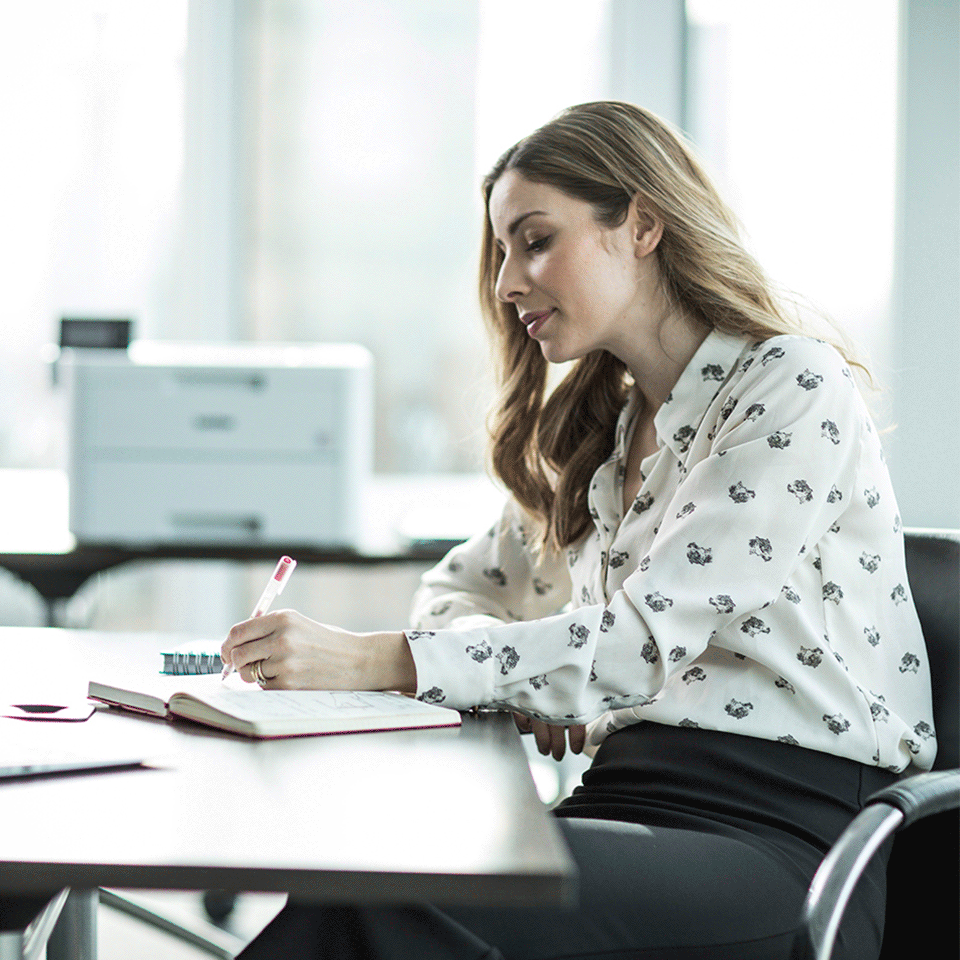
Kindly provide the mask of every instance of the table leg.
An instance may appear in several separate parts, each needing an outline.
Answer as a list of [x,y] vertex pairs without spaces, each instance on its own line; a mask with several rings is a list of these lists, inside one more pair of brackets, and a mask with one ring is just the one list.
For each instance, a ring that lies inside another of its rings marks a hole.
[[45,627],[55,627],[59,626],[58,607],[60,601],[56,598],[52,598],[44,597],[45,619]]
[[99,901],[99,892],[95,890],[71,890],[47,945],[47,960],[97,960],[97,912]]

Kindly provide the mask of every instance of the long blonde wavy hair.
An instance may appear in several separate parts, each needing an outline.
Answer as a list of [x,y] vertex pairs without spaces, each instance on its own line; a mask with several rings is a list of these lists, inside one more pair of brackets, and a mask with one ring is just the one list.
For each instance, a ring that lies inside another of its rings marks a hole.
[[[666,297],[710,328],[762,341],[779,334],[803,332],[803,325],[745,247],[737,219],[704,172],[682,135],[649,111],[625,102],[603,101],[572,106],[506,151],[482,182],[486,210],[494,184],[510,169],[528,181],[549,185],[574,198],[590,203],[599,224],[612,228],[624,223],[632,199],[638,195],[664,224],[656,254]],[[612,452],[616,422],[631,386],[625,365],[606,350],[594,351],[575,362],[567,375],[547,396],[547,365],[537,341],[527,335],[513,304],[501,302],[494,291],[504,255],[496,244],[488,214],[485,220],[480,252],[479,293],[482,313],[492,332],[498,361],[499,394],[490,421],[490,454],[492,469],[519,503],[541,525],[541,548],[558,550],[577,541],[589,527],[588,486],[594,471]],[[845,346],[836,344],[849,362],[856,363]]]

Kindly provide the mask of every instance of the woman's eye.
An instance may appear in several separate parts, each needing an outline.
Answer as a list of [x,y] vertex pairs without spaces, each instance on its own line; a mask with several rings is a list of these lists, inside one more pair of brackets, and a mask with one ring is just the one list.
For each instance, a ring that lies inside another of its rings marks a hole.
[[545,237],[536,240],[530,241],[527,247],[528,252],[536,252],[545,249],[549,242],[549,237]]

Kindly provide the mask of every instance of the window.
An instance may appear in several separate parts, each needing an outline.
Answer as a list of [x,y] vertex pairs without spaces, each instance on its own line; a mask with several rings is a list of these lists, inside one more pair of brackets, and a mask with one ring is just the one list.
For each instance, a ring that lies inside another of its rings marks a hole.
[[803,4],[768,3],[763,0],[687,0],[690,25],[689,128],[709,166],[743,220],[761,262],[777,281],[823,308],[863,348],[882,378],[888,350],[893,253],[897,51],[897,0],[812,0]]
[[[217,0],[184,0],[156,5],[137,0],[40,0],[17,11],[5,36],[4,80],[29,94],[0,108],[8,139],[29,146],[20,154],[0,157],[0,174],[17,201],[2,250],[6,291],[1,363],[17,377],[0,382],[0,466],[63,466],[62,401],[40,356],[63,315],[132,317],[142,337],[361,342],[374,352],[377,376],[376,469],[387,472],[468,471],[482,468],[491,378],[475,287],[481,221],[479,178],[504,148],[571,101],[603,96],[606,0],[449,3],[444,0],[359,0],[351,4],[302,0],[251,4]],[[88,586],[66,612],[67,620],[111,628],[217,631],[248,613],[247,581],[257,590],[263,571],[236,572],[216,563],[198,577],[197,565],[169,564],[147,570],[121,569]],[[321,570],[299,572],[287,600],[316,616],[364,630],[404,622],[416,571],[378,572],[376,610],[366,603],[370,579]],[[534,81],[510,68],[518,51],[546,42],[563,51],[564,70],[549,82]],[[228,302],[236,312],[225,322],[218,309]]]
[[0,61],[0,86],[9,94],[0,101],[0,120],[6,148],[0,154],[0,177],[4,198],[4,230],[0,241],[3,299],[0,305],[0,362],[5,373],[0,382],[0,466],[61,466],[63,462],[61,398],[50,387],[50,371],[43,359],[43,346],[56,341],[60,316],[133,317],[139,326],[164,314],[165,278],[179,193],[183,146],[183,57],[186,39],[187,0],[152,3],[147,0],[38,0],[6,9]]
[[[485,442],[484,419],[492,394],[485,334],[477,307],[476,268],[482,209],[479,191],[480,177],[506,147],[570,102],[602,95],[604,1],[450,3],[361,0],[350,5],[301,1],[264,5],[253,32],[258,38],[258,111],[255,121],[255,221],[250,231],[247,335],[255,339],[355,340],[374,351],[377,375],[376,469],[388,472],[462,471],[482,468]],[[547,48],[563,68],[540,77],[524,52]]]
[[[482,216],[478,181],[503,149],[569,103],[612,95],[652,104],[664,75],[681,69],[675,49],[652,30],[652,11],[687,44],[686,104],[676,110],[745,222],[761,261],[785,285],[823,305],[869,352],[884,377],[892,255],[897,0],[814,0],[802,5],[749,0],[687,0],[687,28],[679,15],[684,0],[484,0],[450,3],[445,0],[288,0],[246,4],[226,0],[37,0],[8,12],[0,60],[4,89],[19,92],[0,104],[5,143],[23,145],[0,155],[7,214],[0,254],[3,276],[0,400],[0,466],[62,466],[62,402],[41,355],[63,315],[132,317],[140,337],[360,342],[372,349],[377,369],[376,469],[382,472],[470,471],[482,468],[492,384],[476,294],[476,262]],[[196,237],[196,197],[221,190],[205,207],[210,257],[232,258],[229,322],[200,308],[190,286],[209,264]],[[128,605],[160,629],[173,605],[159,594],[152,610],[145,590]],[[212,607],[211,625],[247,613],[244,600],[233,615]],[[400,590],[394,615],[382,609],[383,621],[401,618],[408,598]],[[214,230],[228,205],[233,219],[226,233]],[[349,626],[339,611],[313,613]],[[233,167],[218,178],[222,156],[233,157]],[[344,611],[361,608],[345,595]],[[196,142],[198,130],[217,143]],[[550,50],[547,68],[536,57]]]

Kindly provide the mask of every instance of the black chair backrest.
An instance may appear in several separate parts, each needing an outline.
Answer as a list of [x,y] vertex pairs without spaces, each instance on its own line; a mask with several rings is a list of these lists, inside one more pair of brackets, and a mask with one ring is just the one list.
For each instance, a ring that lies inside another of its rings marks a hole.
[[934,769],[950,769],[960,767],[960,531],[932,531],[906,530],[905,535],[906,559],[909,582],[921,624],[930,663],[933,694],[934,717],[938,746]]
[[[884,940],[880,960],[917,956],[960,957],[960,929],[957,924],[960,894],[960,819],[954,810],[921,820],[896,835],[888,870],[888,896]],[[907,571],[930,661],[935,725],[938,744],[935,770],[960,767],[960,574],[960,531],[906,530],[905,535]]]

